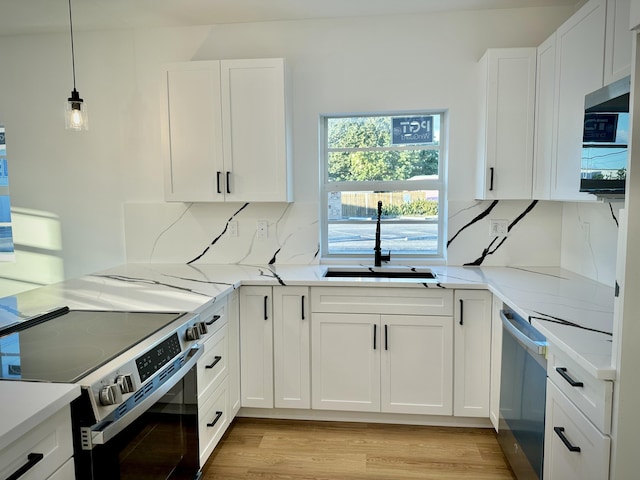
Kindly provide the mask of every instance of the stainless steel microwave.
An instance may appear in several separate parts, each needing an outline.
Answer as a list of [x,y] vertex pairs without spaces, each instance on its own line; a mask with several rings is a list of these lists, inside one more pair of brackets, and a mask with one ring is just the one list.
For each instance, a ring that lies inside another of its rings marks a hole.
[[626,77],[589,94],[585,98],[584,122],[581,167],[580,174],[580,191],[607,197],[619,197],[624,196],[628,157],[630,76]]

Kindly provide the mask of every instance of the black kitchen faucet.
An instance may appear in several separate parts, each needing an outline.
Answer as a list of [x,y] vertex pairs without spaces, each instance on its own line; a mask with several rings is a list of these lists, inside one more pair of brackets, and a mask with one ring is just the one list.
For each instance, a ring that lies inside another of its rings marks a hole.
[[374,264],[376,267],[380,267],[383,260],[386,262],[390,261],[390,250],[387,255],[381,255],[380,225],[382,209],[382,201],[378,201],[377,208],[377,214],[376,233],[374,251]]

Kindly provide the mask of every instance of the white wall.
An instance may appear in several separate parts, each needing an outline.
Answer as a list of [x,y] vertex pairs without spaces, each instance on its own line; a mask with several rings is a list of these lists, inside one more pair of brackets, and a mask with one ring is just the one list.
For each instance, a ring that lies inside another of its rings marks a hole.
[[[172,233],[174,240],[159,247],[158,238],[167,239],[177,212],[189,206],[163,203],[160,139],[160,66],[163,62],[227,58],[285,57],[292,74],[294,179],[296,206],[289,211],[287,233],[299,232],[295,250],[304,251],[304,262],[317,248],[318,116],[322,113],[387,111],[444,108],[449,110],[449,190],[451,225],[449,236],[490,204],[473,201],[476,123],[476,62],[488,47],[536,46],[573,12],[567,7],[497,10],[406,16],[227,25],[76,34],[77,88],[90,106],[90,131],[82,134],[63,131],[62,106],[72,87],[68,34],[0,37],[0,121],[6,125],[12,201],[16,208],[46,212],[46,218],[59,229],[59,248],[46,248],[24,245],[42,237],[16,224],[18,263],[0,266],[0,278],[24,277],[24,286],[69,278],[127,261],[148,259],[153,248],[153,261],[186,261],[194,250],[201,250],[222,225],[220,221],[233,206],[198,206],[195,225]],[[487,258],[487,264],[560,264],[561,204],[538,204],[521,224],[524,232],[543,228],[550,240],[542,245],[529,235],[509,239],[497,254]],[[462,263],[475,259],[490,240],[486,221],[463,231],[452,246],[449,262]],[[284,205],[263,205],[257,213],[275,223],[283,212]],[[502,202],[500,215],[512,220],[528,205]],[[192,238],[190,251],[182,252],[182,238]],[[241,226],[240,241],[229,246],[250,244]],[[254,261],[273,251],[270,244]],[[534,252],[528,259],[515,253]],[[226,253],[208,261],[230,258]],[[190,218],[191,208],[180,221]],[[292,253],[288,262],[300,257]]]

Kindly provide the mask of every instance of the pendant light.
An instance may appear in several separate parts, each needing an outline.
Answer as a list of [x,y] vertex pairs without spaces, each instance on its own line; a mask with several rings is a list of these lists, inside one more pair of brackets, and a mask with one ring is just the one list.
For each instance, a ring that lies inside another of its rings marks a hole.
[[71,47],[72,65],[73,83],[73,90],[70,97],[67,100],[65,110],[65,119],[66,129],[69,129],[79,131],[88,129],[87,105],[76,90],[75,67],[75,58],[73,32],[71,4],[71,0],[69,0],[69,16]]

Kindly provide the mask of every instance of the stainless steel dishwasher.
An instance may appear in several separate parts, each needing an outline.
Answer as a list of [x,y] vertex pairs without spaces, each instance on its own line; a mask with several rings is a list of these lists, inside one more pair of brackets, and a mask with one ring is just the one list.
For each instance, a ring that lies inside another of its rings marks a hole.
[[541,479],[543,470],[544,432],[546,389],[546,338],[541,334],[528,322],[505,305],[501,313],[503,331],[500,397],[500,412],[498,441],[518,480]]

